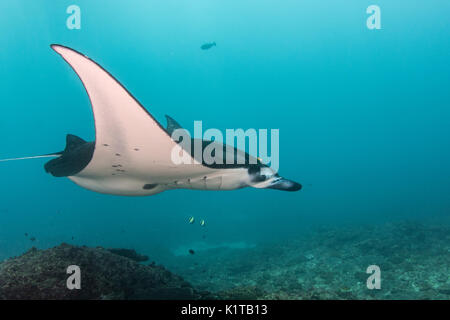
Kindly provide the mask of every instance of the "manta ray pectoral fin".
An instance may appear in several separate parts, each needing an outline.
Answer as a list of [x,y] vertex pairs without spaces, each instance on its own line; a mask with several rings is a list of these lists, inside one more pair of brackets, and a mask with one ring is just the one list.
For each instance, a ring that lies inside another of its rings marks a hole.
[[96,139],[95,145],[87,143],[83,145],[93,153],[87,165],[77,174],[78,180],[89,180],[98,187],[96,191],[107,193],[114,190],[114,195],[122,191],[130,193],[139,186],[138,190],[143,190],[141,185],[155,183],[162,184],[189,177],[203,175],[210,172],[210,169],[202,165],[191,165],[193,159],[188,163],[176,164],[172,158],[173,151],[180,146],[171,137],[169,132],[179,125],[170,118],[167,131],[123,85],[106,70],[94,61],[81,53],[67,47],[55,44],[51,46],[72,68],[81,80],[90,100],[94,118]]

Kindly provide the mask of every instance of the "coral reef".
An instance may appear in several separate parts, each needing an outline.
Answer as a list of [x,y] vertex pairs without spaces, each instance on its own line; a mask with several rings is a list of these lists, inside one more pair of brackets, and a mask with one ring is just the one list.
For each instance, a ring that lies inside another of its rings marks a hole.
[[[33,248],[21,256],[4,261],[0,265],[0,299],[200,299],[208,295],[197,291],[181,278],[169,272],[161,266],[150,265],[146,266],[102,248],[79,247],[66,244],[62,244],[57,247],[45,250],[38,250]],[[81,290],[67,290],[66,281],[69,276],[66,272],[68,265],[78,265],[81,270]]]
[[[260,245],[254,248],[213,250],[198,252],[195,259],[180,256],[170,269],[181,275],[197,288],[217,292],[219,298],[227,298],[242,297],[256,299],[450,299],[450,227],[443,225],[435,225],[412,222],[373,226],[323,228],[300,236],[293,240],[283,243]],[[381,290],[369,290],[366,284],[369,276],[366,272],[368,265],[378,265],[381,270]]]

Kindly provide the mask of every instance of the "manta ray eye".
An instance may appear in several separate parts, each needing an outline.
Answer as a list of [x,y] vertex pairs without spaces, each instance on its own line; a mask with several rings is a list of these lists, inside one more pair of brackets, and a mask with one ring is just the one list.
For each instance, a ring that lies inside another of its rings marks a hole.
[[263,181],[273,178],[275,174],[275,172],[271,170],[271,169],[267,167],[263,167],[262,169],[261,167],[260,174],[261,178]]
[[257,165],[251,165],[248,169],[248,173],[251,178],[251,181],[255,183],[264,181],[266,180],[266,176],[263,174],[261,174],[261,167]]
[[261,168],[259,166],[255,165],[251,165],[248,169],[248,174],[251,175],[259,175],[261,170]]

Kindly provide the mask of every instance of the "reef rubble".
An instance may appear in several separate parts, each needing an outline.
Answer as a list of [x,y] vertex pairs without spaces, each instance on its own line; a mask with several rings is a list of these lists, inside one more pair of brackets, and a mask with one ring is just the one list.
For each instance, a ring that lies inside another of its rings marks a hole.
[[[208,293],[198,291],[180,277],[173,274],[163,267],[154,264],[144,265],[121,255],[132,255],[132,258],[136,258],[136,254],[130,251],[112,251],[100,247],[96,248],[80,247],[67,244],[62,244],[54,248],[43,250],[32,248],[21,256],[8,259],[0,264],[0,299],[134,299],[201,299],[207,297]],[[81,289],[68,290],[67,285],[67,280],[70,275],[66,273],[69,265],[76,265],[80,267],[81,273]],[[138,256],[138,261],[144,258]]]

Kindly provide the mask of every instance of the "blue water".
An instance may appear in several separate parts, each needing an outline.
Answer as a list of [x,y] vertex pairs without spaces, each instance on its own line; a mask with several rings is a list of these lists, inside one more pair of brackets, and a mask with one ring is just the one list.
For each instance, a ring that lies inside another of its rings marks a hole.
[[[108,247],[130,247],[162,261],[169,252],[200,241],[212,246],[218,243],[258,243],[292,238],[315,226],[374,224],[407,220],[430,220],[448,224],[450,204],[450,41],[450,3],[446,1],[332,1],[328,0],[288,1],[251,0],[213,1],[19,1],[0,1],[0,94],[1,100],[0,134],[1,140],[0,159],[53,152],[63,149],[67,132],[93,141],[95,133],[89,99],[76,74],[48,45],[56,43],[71,47],[91,57],[116,77],[162,124],[167,113],[189,129],[195,120],[202,120],[204,128],[272,128],[280,130],[280,174],[303,184],[304,188],[297,193],[252,189],[223,192],[176,190],[149,197],[123,197],[98,194],[81,188],[65,178],[54,178],[43,170],[44,159],[0,163],[0,259],[20,254],[32,246],[47,248],[63,242]],[[380,5],[382,30],[368,30],[366,8],[372,4]],[[81,30],[68,30],[66,7],[76,3],[81,9]],[[187,223],[189,215],[207,221],[205,228]],[[201,44],[214,41],[218,44],[209,50],[200,50]],[[33,243],[24,233],[37,238]]]

